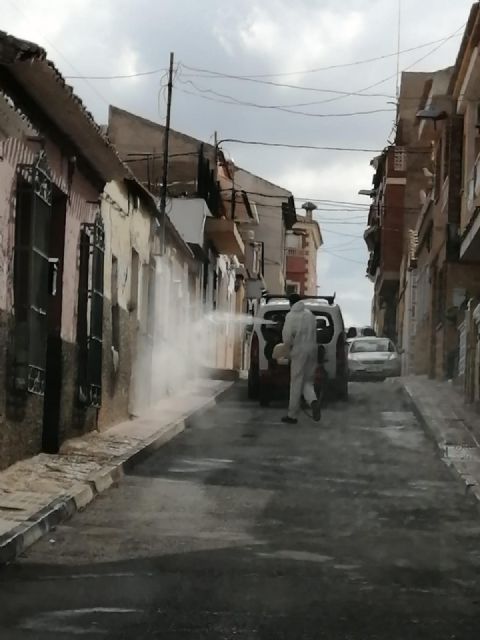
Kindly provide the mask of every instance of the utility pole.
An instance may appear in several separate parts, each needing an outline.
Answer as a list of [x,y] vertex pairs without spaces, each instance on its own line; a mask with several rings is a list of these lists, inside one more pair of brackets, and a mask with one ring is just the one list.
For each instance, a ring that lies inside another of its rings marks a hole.
[[163,161],[162,183],[161,187],[160,208],[160,252],[162,256],[165,255],[166,247],[165,235],[166,225],[166,204],[168,188],[169,143],[170,123],[173,82],[174,52],[170,52],[169,74],[167,100],[167,108],[164,138]]

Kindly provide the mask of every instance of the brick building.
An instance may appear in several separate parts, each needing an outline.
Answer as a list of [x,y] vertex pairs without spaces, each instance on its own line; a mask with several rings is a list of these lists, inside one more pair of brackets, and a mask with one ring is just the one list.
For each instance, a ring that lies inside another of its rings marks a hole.
[[373,200],[369,211],[368,226],[364,236],[370,253],[367,269],[367,275],[374,284],[373,315],[373,325],[378,334],[387,336],[396,342],[397,334],[397,311],[403,243],[402,231],[404,222],[404,208],[403,203],[405,187],[406,156],[403,147],[390,146],[379,156],[371,161],[375,170],[371,194]]
[[297,221],[293,226],[291,230],[287,231],[286,240],[286,293],[299,293],[303,295],[316,295],[318,290],[317,277],[317,259],[318,251],[323,242],[320,227],[317,221],[313,219],[313,211],[316,207],[311,203],[306,203],[302,206],[306,211],[305,216],[297,215]]

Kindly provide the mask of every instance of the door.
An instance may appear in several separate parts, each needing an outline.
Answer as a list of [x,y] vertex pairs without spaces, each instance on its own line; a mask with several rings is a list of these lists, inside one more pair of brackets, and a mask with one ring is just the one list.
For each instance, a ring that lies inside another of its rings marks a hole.
[[432,280],[430,306],[430,320],[429,329],[430,349],[430,354],[428,370],[428,374],[430,378],[435,378],[437,353],[437,307],[439,283],[439,275],[437,271],[437,264],[433,263],[431,267]]
[[65,239],[66,210],[67,196],[58,190],[53,190],[49,245],[49,266],[48,281],[49,297],[47,311],[47,341],[44,407],[42,439],[42,450],[48,453],[58,453],[60,441],[61,398],[63,370],[61,330],[62,321],[64,253]]

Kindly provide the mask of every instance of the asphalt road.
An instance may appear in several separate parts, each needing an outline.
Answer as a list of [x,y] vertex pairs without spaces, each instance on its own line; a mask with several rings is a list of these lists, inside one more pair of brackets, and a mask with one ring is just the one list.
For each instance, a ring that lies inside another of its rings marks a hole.
[[476,505],[445,466],[393,384],[353,385],[350,403],[329,406],[319,426],[304,416],[297,427],[281,424],[282,407],[263,409],[245,400],[245,388],[237,387],[215,410],[202,417],[196,425],[132,471],[131,475],[29,551],[20,561],[0,571],[0,636],[1,640],[116,639],[207,639],[237,640],[330,639],[355,640],[478,639],[480,632],[480,515]]

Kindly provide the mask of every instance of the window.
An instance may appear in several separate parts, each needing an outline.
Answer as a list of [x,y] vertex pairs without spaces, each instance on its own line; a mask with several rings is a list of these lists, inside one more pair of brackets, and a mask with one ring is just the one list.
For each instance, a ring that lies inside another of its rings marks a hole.
[[302,248],[302,237],[303,236],[292,233],[287,233],[286,238],[286,246],[287,248],[296,249]]
[[446,277],[447,275],[446,270],[444,265],[438,273],[436,280],[436,289],[435,293],[436,297],[436,302],[435,306],[436,312],[436,320],[437,324],[443,322],[445,313],[446,301]]
[[79,290],[77,330],[77,340],[79,351],[79,398],[83,405],[98,407],[101,405],[102,377],[103,323],[104,273],[104,226],[99,212],[94,223],[81,225],[80,245]]
[[300,284],[295,282],[288,282],[286,285],[286,294],[289,295],[296,293],[300,293]]
[[440,140],[436,145],[435,154],[434,179],[434,198],[437,203],[440,195],[441,190],[442,174],[442,144]]
[[138,306],[139,282],[139,255],[137,251],[132,247],[131,254],[131,271],[130,294],[130,312],[137,310]]
[[395,352],[395,348],[392,342],[387,339],[377,338],[370,340],[364,339],[354,340],[351,345],[350,352],[353,353],[383,353],[388,352],[392,353]]
[[147,332],[148,315],[149,275],[149,264],[142,264],[141,275],[141,294],[140,325],[143,333]]
[[395,147],[394,152],[393,165],[394,163],[394,171],[399,172],[404,172],[406,169],[406,153],[404,147]]
[[450,131],[447,131],[442,138],[442,181],[445,181],[448,176],[449,172],[449,166],[451,151],[451,138]]
[[317,323],[317,344],[326,344],[330,343],[334,336],[334,325],[332,317],[326,313],[318,313],[313,311],[316,317]]
[[111,275],[111,319],[112,341],[112,347],[118,354],[120,350],[120,329],[119,325],[120,319],[119,315],[118,292],[118,259],[114,256],[112,256]]
[[47,314],[49,295],[49,256],[50,228],[52,208],[52,182],[43,151],[33,165],[19,165],[17,177],[17,191],[15,237],[14,280],[15,341],[14,370],[14,387],[19,390],[26,390],[33,394],[44,395],[45,385],[47,335]]
[[[289,310],[274,310],[265,313],[264,318],[269,323],[261,325],[261,331],[264,338],[268,343],[276,344],[282,340],[282,331],[286,316]],[[322,312],[317,312],[312,309],[317,321],[317,344],[328,344],[334,336],[334,325],[332,317],[328,313]]]
[[147,323],[146,328],[148,337],[153,340],[154,336],[155,322],[155,306],[156,266],[154,260],[151,260],[149,265],[147,265],[148,273],[148,288],[147,311]]

